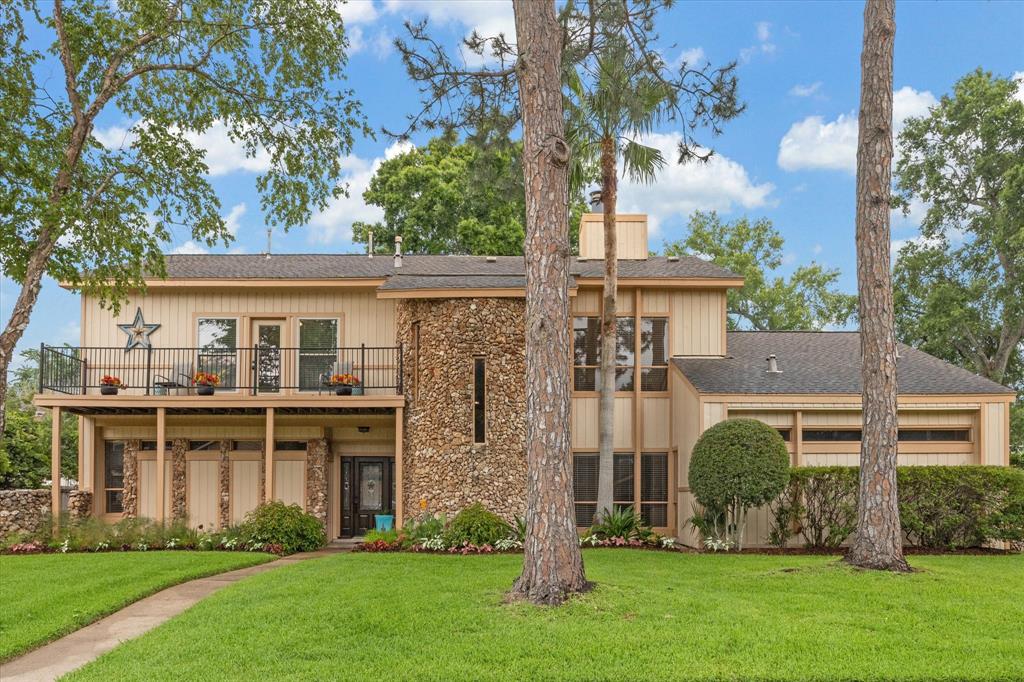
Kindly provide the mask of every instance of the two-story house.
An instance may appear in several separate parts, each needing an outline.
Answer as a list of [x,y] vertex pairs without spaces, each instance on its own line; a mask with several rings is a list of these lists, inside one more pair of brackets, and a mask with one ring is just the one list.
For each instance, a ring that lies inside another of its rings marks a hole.
[[[524,264],[522,257],[313,255],[172,255],[167,258],[168,278],[152,280],[114,316],[89,295],[81,298],[81,348],[42,347],[39,405],[80,415],[80,488],[92,492],[92,512],[99,517],[186,518],[207,528],[235,524],[264,499],[300,504],[323,521],[331,538],[361,535],[380,513],[395,513],[398,522],[423,512],[454,512],[476,501],[507,517],[523,513],[525,501]],[[726,293],[743,280],[718,266],[693,257],[648,257],[646,216],[620,215],[619,317],[616,362],[614,491],[616,502],[633,505],[659,531],[692,541],[687,526],[693,503],[687,484],[688,454],[701,431],[728,417],[751,416],[779,428],[796,465],[857,463],[860,433],[859,341],[856,332],[727,332]],[[899,347],[900,459],[903,464],[1008,464],[1011,390],[905,346]],[[601,215],[588,213],[581,224],[580,254],[572,264],[573,411],[574,480],[578,526],[588,526],[596,510],[602,247]],[[748,523],[748,545],[764,543],[768,519],[761,513]],[[352,374],[360,381],[349,396],[326,383],[333,374]],[[197,373],[215,374],[218,384],[211,394],[196,383]],[[101,385],[105,374],[124,383],[115,396]]]

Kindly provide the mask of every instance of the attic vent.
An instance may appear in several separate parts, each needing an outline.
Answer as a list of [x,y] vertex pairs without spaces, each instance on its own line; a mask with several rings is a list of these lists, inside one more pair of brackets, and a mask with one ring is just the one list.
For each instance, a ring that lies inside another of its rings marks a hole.
[[494,263],[498,260],[496,256],[486,256],[486,262],[490,263]]
[[766,359],[770,367],[765,371],[770,374],[780,374],[783,372],[779,368],[777,363],[777,359],[775,354],[770,354]]
[[670,262],[677,262],[679,261],[679,257],[677,256],[667,256],[667,261]]

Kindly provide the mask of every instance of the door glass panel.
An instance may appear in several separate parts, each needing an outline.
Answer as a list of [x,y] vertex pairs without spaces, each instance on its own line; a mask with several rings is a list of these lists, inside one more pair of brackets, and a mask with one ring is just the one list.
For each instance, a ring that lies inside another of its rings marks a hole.
[[360,496],[359,503],[360,511],[382,511],[383,489],[383,465],[379,463],[360,463]]
[[258,382],[258,389],[263,392],[277,392],[281,385],[281,325],[257,325],[257,343],[259,347],[257,368]]

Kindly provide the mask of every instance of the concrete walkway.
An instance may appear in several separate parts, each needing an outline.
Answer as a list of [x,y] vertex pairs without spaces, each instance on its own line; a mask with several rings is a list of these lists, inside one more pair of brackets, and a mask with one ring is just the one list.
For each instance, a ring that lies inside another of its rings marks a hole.
[[295,554],[266,563],[194,580],[170,587],[136,602],[94,623],[10,661],[0,666],[0,679],[4,682],[48,682],[79,668],[122,643],[142,635],[189,608],[199,601],[219,590],[246,577],[305,560],[339,553],[337,549],[328,548],[317,552]]

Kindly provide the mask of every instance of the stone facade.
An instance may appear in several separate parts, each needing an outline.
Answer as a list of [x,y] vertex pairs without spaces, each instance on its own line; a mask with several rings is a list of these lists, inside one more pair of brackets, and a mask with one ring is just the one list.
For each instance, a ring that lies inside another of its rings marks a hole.
[[[407,350],[403,376],[407,405],[404,416],[403,469],[404,503],[407,517],[425,512],[453,514],[477,501],[507,519],[524,513],[526,472],[525,445],[525,301],[520,298],[401,299],[396,306],[397,335]],[[478,356],[485,359],[486,384],[485,405],[486,443],[474,443],[473,421],[474,361]]]
[[13,490],[0,490],[0,539],[17,534],[27,534],[36,532],[49,516],[51,500],[51,489],[15,489]]
[[123,459],[123,494],[122,503],[123,509],[122,518],[134,518],[138,517],[139,481],[138,453],[141,446],[140,439],[125,440]]
[[227,440],[222,440],[219,444],[218,488],[219,494],[219,528],[225,528],[231,525],[231,509],[230,505],[231,483],[231,468],[229,456],[231,441]]
[[328,517],[328,488],[327,479],[329,467],[330,451],[329,442],[325,439],[314,439],[308,441],[306,459],[306,511],[317,518],[326,528]]
[[93,504],[93,495],[92,491],[74,489],[69,492],[68,503],[68,514],[70,519],[75,520],[79,520],[91,516]]
[[170,515],[172,520],[179,520],[186,519],[188,513],[186,483],[187,479],[186,454],[188,447],[188,440],[184,439],[173,439],[170,455],[171,461],[171,502]]

